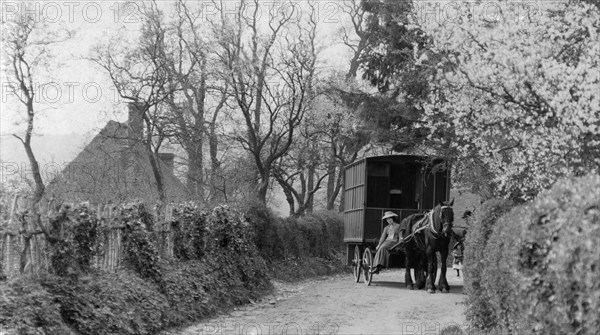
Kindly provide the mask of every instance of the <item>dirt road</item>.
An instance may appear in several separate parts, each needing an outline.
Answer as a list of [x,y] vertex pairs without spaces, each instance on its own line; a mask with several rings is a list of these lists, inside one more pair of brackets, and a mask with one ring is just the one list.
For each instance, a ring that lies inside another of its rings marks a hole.
[[463,302],[466,296],[462,294],[462,278],[457,278],[453,272],[448,271],[448,280],[451,286],[451,292],[447,294],[438,293],[429,294],[423,290],[409,290],[404,287],[404,269],[383,270],[380,275],[375,275],[371,286],[354,282],[351,273],[293,283],[275,283],[276,290],[274,294],[252,304],[238,308],[231,312],[182,330],[168,332],[163,335],[241,335],[308,334],[312,335],[325,334],[438,334],[444,327],[454,324],[462,325],[464,321],[463,310]]

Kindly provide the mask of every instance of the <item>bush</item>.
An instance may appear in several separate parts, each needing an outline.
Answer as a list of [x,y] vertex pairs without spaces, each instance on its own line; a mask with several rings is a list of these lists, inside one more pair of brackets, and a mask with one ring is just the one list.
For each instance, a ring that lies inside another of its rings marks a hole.
[[[585,177],[566,179],[559,182],[551,189],[539,195],[535,201],[512,212],[502,220],[508,227],[494,233],[494,240],[508,240],[499,248],[503,255],[502,261],[497,266],[499,271],[511,274],[496,281],[489,281],[488,289],[493,295],[494,311],[507,327],[512,328],[516,324],[529,324],[538,333],[562,333],[595,334],[600,327],[600,319],[597,314],[600,309],[600,283],[597,277],[600,266],[600,258],[597,244],[600,239],[600,177],[595,175]],[[490,278],[494,277],[494,266],[491,262],[484,275]],[[501,289],[509,285],[516,286],[514,291],[508,292]],[[516,284],[506,283],[508,280]],[[490,244],[490,250],[495,247]]]
[[482,265],[480,276],[482,284],[479,293],[485,301],[486,312],[490,313],[486,320],[485,326],[491,328],[512,329],[520,333],[530,333],[528,325],[522,323],[519,317],[515,317],[522,311],[518,302],[517,293],[520,289],[518,285],[524,285],[518,279],[514,265],[515,257],[520,244],[519,237],[528,227],[522,223],[527,221],[526,217],[530,214],[526,206],[520,206],[501,217],[498,221],[482,256]]
[[442,329],[439,334],[442,335],[461,335],[465,334],[461,328],[460,326],[456,325],[449,325],[451,326],[447,326]]
[[245,282],[240,271],[235,271],[234,265],[217,266],[211,262],[189,261],[167,265],[165,269],[165,293],[171,303],[171,307],[168,311],[168,318],[173,325],[182,325],[214,313],[223,308],[249,302],[272,289],[271,285],[266,276],[256,277],[249,283]]
[[212,300],[216,298],[211,296],[211,280],[214,276],[214,270],[210,269],[206,264],[198,261],[190,261],[167,265],[165,269],[165,294],[168,298],[172,307],[168,311],[169,318],[175,324],[179,324],[188,322],[210,314],[216,310],[217,306]]
[[343,218],[341,214],[337,212],[331,211],[325,211],[312,214],[324,223],[326,232],[327,240],[327,245],[329,249],[335,252],[339,251],[340,248],[344,247],[343,237],[344,235],[344,227]]
[[164,329],[182,325],[212,314],[223,308],[247,302],[258,297],[271,289],[270,284],[266,278],[253,278],[249,285],[244,285],[244,280],[233,265],[222,267],[198,261],[164,264],[163,287],[142,278],[135,271],[121,270],[115,273],[96,272],[86,276],[81,276],[76,280],[69,280],[56,276],[47,276],[38,281],[23,277],[3,285],[0,303],[0,327],[10,330],[16,330],[18,334],[68,334],[70,327],[82,334],[108,335],[113,334],[134,334],[138,335],[155,334]]
[[53,216],[49,218],[49,224],[47,241],[48,241],[47,249],[50,261],[50,272],[60,276],[69,276],[74,278],[82,274],[89,272],[91,268],[93,257],[100,254],[102,246],[101,232],[96,214],[85,202],[72,208],[68,206],[63,206],[60,211]]
[[489,304],[489,298],[482,287],[482,274],[485,264],[483,260],[485,253],[485,248],[488,242],[490,235],[497,224],[497,220],[513,206],[512,202],[503,200],[497,200],[493,199],[485,202],[473,213],[473,217],[470,221],[469,231],[466,236],[465,243],[464,274],[464,285],[467,296],[466,318],[475,328],[485,329],[494,326],[497,322],[492,311],[492,307]]
[[262,285],[266,278],[266,265],[264,259],[262,259],[256,247],[252,242],[255,238],[255,233],[251,225],[242,216],[225,206],[216,207],[208,218],[206,229],[206,249],[207,261],[214,262],[215,266],[221,271],[224,278],[230,278],[236,280],[241,280],[241,284],[246,288]]
[[143,278],[151,279],[162,286],[162,272],[160,266],[160,257],[152,234],[154,222],[152,217],[143,203],[132,203],[119,206],[119,216],[116,217],[115,222],[126,225],[122,235],[123,251],[123,263],[128,267],[135,271]]
[[308,256],[308,249],[309,249],[305,230],[303,231],[298,218],[289,217],[276,222],[276,227],[279,237],[282,241],[284,250],[283,259],[298,259],[302,257]]
[[55,299],[54,295],[48,292],[40,283],[28,280],[21,280],[9,283],[1,283],[2,287],[0,295],[0,330],[13,331],[21,335],[41,335],[68,334],[69,329],[63,321],[60,311],[60,305]]
[[44,281],[43,285],[55,296],[55,300],[59,302],[61,314],[65,321],[71,325],[82,334],[96,334],[100,335],[121,334],[154,334],[168,325],[168,319],[164,316],[169,307],[168,300],[159,290],[155,283],[144,280],[134,273],[127,270],[115,273],[101,273],[82,278],[75,282],[65,282],[64,280],[50,279]]
[[330,251],[327,231],[325,223],[313,214],[312,215],[308,215],[299,219],[299,227],[305,240],[307,249],[305,254],[306,256],[326,258]]
[[256,234],[254,240],[261,255],[270,262],[288,259],[298,259],[306,257],[313,257],[330,258],[343,247],[343,219],[339,213],[331,212],[320,212],[297,218],[293,217],[282,219],[277,217],[264,207],[258,206],[253,206],[246,211],[246,218],[254,228]]
[[493,311],[501,326],[518,331],[520,325],[529,325],[534,332],[542,334],[574,333],[581,334],[595,334],[600,327],[600,319],[597,314],[600,309],[600,283],[597,277],[600,266],[600,255],[597,244],[600,239],[600,176],[594,175],[585,177],[566,179],[557,183],[549,190],[541,194],[530,204],[519,207],[501,219],[491,238],[488,246],[483,277]]
[[267,208],[263,205],[254,205],[245,210],[246,215],[246,219],[252,226],[255,233],[254,238],[254,244],[263,258],[268,261],[276,259],[283,259],[285,250],[284,244],[278,232],[278,224],[277,222],[281,220],[277,217]]
[[171,228],[174,234],[173,239],[174,244],[173,249],[174,257],[180,260],[199,260],[203,257],[205,248],[204,243],[204,238],[206,227],[206,223],[208,214],[204,211],[200,210],[197,206],[191,203],[184,203],[174,208],[173,219],[171,222]]

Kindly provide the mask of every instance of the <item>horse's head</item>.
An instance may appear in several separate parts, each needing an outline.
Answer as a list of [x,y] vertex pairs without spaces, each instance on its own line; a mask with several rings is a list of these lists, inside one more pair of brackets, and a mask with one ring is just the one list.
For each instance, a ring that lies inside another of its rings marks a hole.
[[452,205],[453,207],[454,198],[450,201],[445,201],[440,203],[440,217],[442,225],[442,234],[445,238],[451,236],[453,227],[454,215]]

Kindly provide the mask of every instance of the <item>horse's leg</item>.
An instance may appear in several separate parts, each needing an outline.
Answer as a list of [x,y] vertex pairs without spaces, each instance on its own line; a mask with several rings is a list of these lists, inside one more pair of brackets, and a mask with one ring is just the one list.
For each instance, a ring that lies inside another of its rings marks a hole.
[[424,251],[419,251],[417,261],[415,269],[415,280],[417,284],[417,288],[419,289],[423,289],[425,287],[426,283],[428,264],[426,254]]
[[440,250],[441,262],[441,269],[439,285],[440,289],[443,293],[448,293],[450,289],[446,276],[447,266],[446,264],[448,255],[448,248],[443,246],[441,252]]
[[[406,287],[412,290],[414,290],[414,285],[412,280],[411,273],[410,274],[411,267],[414,268],[415,260],[415,253],[412,252],[409,247],[406,247],[405,260],[405,283]],[[416,274],[416,269],[415,272]]]
[[429,293],[435,293],[436,288],[435,284],[437,268],[437,257],[435,252],[431,246],[429,245],[426,250],[428,263],[428,271],[426,283],[426,288]]
[[438,259],[438,253],[435,251],[433,251],[432,256],[433,254],[433,259],[432,263],[433,267],[432,273],[433,273],[432,283],[432,287],[434,291],[437,290],[437,286],[436,284],[438,277],[437,278]]

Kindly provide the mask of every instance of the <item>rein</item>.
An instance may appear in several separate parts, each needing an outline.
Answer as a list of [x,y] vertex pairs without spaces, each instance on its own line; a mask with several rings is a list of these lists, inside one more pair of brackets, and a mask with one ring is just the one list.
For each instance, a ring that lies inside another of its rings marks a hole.
[[[417,229],[407,236],[403,238],[397,243],[390,248],[393,249],[400,245],[409,241],[414,238],[416,234],[427,228],[429,228],[433,234],[433,238],[437,240],[440,236],[440,233],[435,229],[434,224],[434,210],[427,212],[428,224],[421,227]],[[440,219],[442,219],[442,213],[443,209],[447,208],[451,208],[453,206],[441,206],[440,215]],[[442,226],[446,226],[450,224],[446,223]]]

